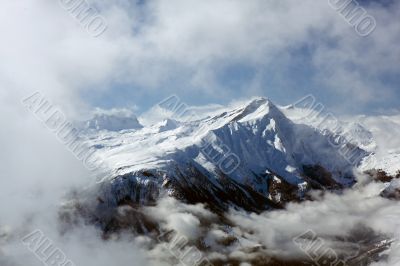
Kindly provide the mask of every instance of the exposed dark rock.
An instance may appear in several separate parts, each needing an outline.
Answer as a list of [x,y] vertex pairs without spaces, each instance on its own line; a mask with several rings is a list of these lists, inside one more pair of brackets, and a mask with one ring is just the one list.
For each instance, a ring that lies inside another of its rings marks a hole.
[[400,200],[400,187],[389,187],[387,188],[381,192],[380,196],[381,196],[388,199],[396,200]]
[[[195,165],[189,165],[183,169],[177,167],[173,172],[167,173],[161,171],[143,170],[114,177],[110,182],[102,182],[97,191],[93,191],[89,194],[84,193],[86,198],[85,205],[77,200],[60,214],[60,218],[67,223],[77,223],[76,217],[86,217],[87,222],[98,224],[106,231],[114,231],[118,227],[125,228],[129,227],[128,221],[141,232],[154,229],[150,222],[137,210],[142,206],[155,205],[161,193],[166,193],[170,196],[189,204],[202,203],[209,209],[221,216],[230,208],[243,209],[247,211],[259,213],[267,210],[284,208],[287,203],[307,199],[305,194],[310,188],[324,190],[341,188],[328,171],[321,166],[317,165],[303,167],[305,184],[302,188],[288,182],[282,177],[270,171],[261,175],[254,174],[259,183],[255,184],[247,184],[239,183],[230,177],[221,172],[215,177],[209,177]],[[255,191],[254,186],[260,187],[260,191]],[[145,227],[140,223],[140,219],[144,220]],[[121,214],[121,210],[125,210],[124,215]],[[132,209],[126,212],[128,206]],[[142,218],[134,218],[135,215]]]
[[290,202],[297,202],[301,200],[301,198],[298,187],[289,183],[281,177],[280,177],[276,175],[272,175],[268,180],[268,192],[271,200],[277,204],[279,204],[283,205]]
[[384,170],[380,169],[373,169],[369,170],[364,172],[364,173],[371,177],[373,180],[385,183],[390,182],[394,179],[396,178],[400,178],[400,173],[399,173],[395,176],[388,175]]
[[166,186],[170,191],[170,195],[188,203],[203,203],[215,212],[223,212],[232,207],[242,208],[248,211],[259,212],[270,209],[282,208],[282,206],[268,199],[267,196],[260,194],[251,187],[247,185],[239,184],[224,174],[220,172],[218,180],[215,180],[215,183],[210,182],[210,178],[206,176],[195,167],[191,166],[183,171],[178,168],[177,173],[178,177],[174,178],[170,178]]
[[342,189],[343,187],[342,185],[335,181],[333,177],[332,178],[332,174],[323,167],[319,165],[303,165],[303,168],[304,178],[310,185],[312,189],[332,190],[333,189]]

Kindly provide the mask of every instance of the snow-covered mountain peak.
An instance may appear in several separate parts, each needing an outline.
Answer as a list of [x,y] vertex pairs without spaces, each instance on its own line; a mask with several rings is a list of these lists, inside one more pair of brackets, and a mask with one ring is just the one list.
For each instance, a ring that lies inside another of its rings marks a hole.
[[281,112],[271,101],[266,98],[259,97],[261,98],[256,98],[252,100],[243,106],[244,107],[239,108],[240,112],[237,116],[232,119],[235,121],[241,121],[241,122],[253,120],[258,119],[260,119],[268,115],[272,117],[275,117],[279,119],[284,119],[284,115]]
[[86,121],[84,126],[86,129],[99,131],[102,130],[115,131],[119,131],[129,129],[140,129],[144,127],[140,123],[135,115],[131,111],[123,109],[115,110],[117,109],[109,110],[105,110],[97,109],[94,113],[92,118]]
[[246,102],[242,102],[239,104],[234,105],[229,108],[223,108],[219,111],[214,112],[211,116],[208,117],[203,120],[214,128],[220,128],[224,126],[231,126],[236,123],[245,124],[249,123],[251,124],[258,123],[262,120],[275,121],[279,123],[286,123],[289,121],[276,105],[273,104],[269,99],[262,97],[258,97]]

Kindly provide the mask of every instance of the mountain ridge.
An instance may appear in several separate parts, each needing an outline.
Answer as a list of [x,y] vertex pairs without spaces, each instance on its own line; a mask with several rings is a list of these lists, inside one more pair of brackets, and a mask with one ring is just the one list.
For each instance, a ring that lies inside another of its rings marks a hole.
[[[186,200],[195,187],[206,196],[199,196],[191,202],[215,201],[220,209],[229,206],[230,200],[220,191],[229,190],[233,199],[235,194],[243,194],[231,203],[239,207],[244,207],[250,210],[262,210],[274,206],[282,206],[280,199],[301,200],[309,189],[338,189],[350,186],[356,182],[352,170],[353,166],[343,157],[336,146],[330,144],[330,139],[319,131],[307,125],[294,123],[279,108],[266,98],[253,98],[244,104],[230,109],[225,109],[214,115],[192,121],[179,121],[174,117],[163,122],[146,127],[125,130],[117,132],[105,130],[87,133],[85,142],[90,146],[96,148],[96,153],[100,156],[111,173],[108,179],[103,180],[104,185],[113,187],[118,179],[126,179],[134,184],[135,189],[140,188],[143,194],[138,198],[136,192],[123,193],[116,198],[127,197],[136,202],[141,202],[145,199],[151,199],[163,190],[167,190],[169,194]],[[239,163],[231,172],[225,171],[223,163],[227,161],[226,153],[237,159]],[[361,158],[368,153],[358,147],[356,151]],[[254,202],[253,206],[246,206],[243,199]],[[270,187],[279,187],[282,192],[271,191]],[[146,190],[148,184],[152,184],[148,192]],[[269,203],[257,206],[257,202]],[[225,202],[221,202],[221,198],[225,198]],[[283,195],[283,190],[289,194]]]

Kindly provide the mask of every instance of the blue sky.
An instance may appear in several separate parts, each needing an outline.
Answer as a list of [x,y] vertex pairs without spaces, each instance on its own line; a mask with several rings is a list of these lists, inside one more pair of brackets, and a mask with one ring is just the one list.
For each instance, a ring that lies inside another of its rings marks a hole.
[[130,3],[126,15],[137,16],[133,21],[135,33],[128,37],[134,46],[139,46],[138,51],[147,55],[129,54],[122,76],[109,78],[103,89],[94,94],[91,90],[82,92],[82,97],[92,105],[104,108],[137,106],[139,113],[173,93],[179,95],[187,104],[198,105],[213,103],[225,104],[233,100],[255,96],[266,96],[278,104],[289,104],[310,93],[332,110],[343,113],[376,113],[389,112],[400,108],[400,58],[399,45],[400,41],[399,4],[392,1],[358,1],[378,23],[375,31],[367,37],[360,37],[340,14],[325,2],[304,1],[302,5],[294,1],[254,1],[250,3],[221,1],[221,5],[193,2],[191,6],[176,0],[167,5],[157,0],[145,5],[141,0],[139,5]]
[[107,22],[107,30],[97,38],[90,36],[75,18],[57,2],[25,0],[8,3],[1,13],[1,28],[5,42],[0,44],[2,72],[0,76],[0,85],[22,92],[15,98],[22,97],[31,90],[41,90],[68,112],[82,112],[96,107],[107,108],[131,108],[140,113],[172,94],[179,95],[188,105],[225,104],[235,100],[264,95],[280,105],[289,104],[308,94],[312,94],[332,111],[339,113],[357,114],[386,113],[399,111],[400,87],[400,2],[391,0],[373,1],[358,1],[376,21],[376,29],[366,37],[359,36],[353,27],[328,3],[337,0],[253,0],[249,1],[233,0],[151,0],[147,1],[131,0],[91,0],[91,4],[97,7]]

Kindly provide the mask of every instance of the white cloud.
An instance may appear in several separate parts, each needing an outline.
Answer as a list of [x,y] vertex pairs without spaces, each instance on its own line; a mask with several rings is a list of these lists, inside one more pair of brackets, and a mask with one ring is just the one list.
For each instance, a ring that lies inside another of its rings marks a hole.
[[[257,73],[264,68],[271,69],[270,75],[277,75],[273,66],[279,64],[285,69],[289,68],[296,59],[289,51],[309,45],[312,63],[315,67],[314,80],[341,95],[352,95],[352,100],[365,104],[378,98],[388,99],[396,93],[393,89],[382,83],[381,76],[385,73],[398,73],[399,67],[396,59],[400,51],[397,44],[400,39],[400,30],[396,19],[400,10],[398,3],[393,3],[390,9],[374,5],[368,8],[369,13],[376,17],[378,25],[376,31],[366,38],[360,37],[326,1],[277,1],[210,1],[178,0],[168,1],[154,0],[138,6],[131,1],[93,1],[107,21],[108,27],[106,32],[98,38],[92,38],[57,2],[24,0],[18,3],[3,3],[1,27],[5,41],[0,45],[1,67],[5,80],[10,80],[19,91],[31,87],[44,89],[64,102],[68,99],[76,104],[81,90],[89,90],[93,93],[108,89],[115,82],[132,86],[131,95],[155,94],[158,90],[177,93],[201,92],[218,99],[225,97],[236,98],[238,93],[247,96],[251,93],[265,94],[264,84],[256,81],[260,78]],[[230,64],[243,64],[253,67],[256,73],[249,93],[246,88],[235,91],[218,81],[219,71]]]

